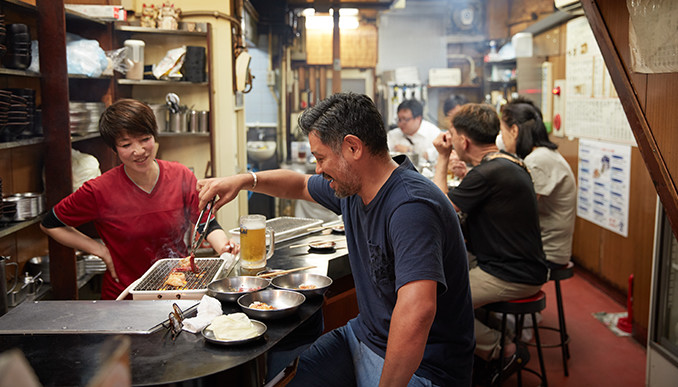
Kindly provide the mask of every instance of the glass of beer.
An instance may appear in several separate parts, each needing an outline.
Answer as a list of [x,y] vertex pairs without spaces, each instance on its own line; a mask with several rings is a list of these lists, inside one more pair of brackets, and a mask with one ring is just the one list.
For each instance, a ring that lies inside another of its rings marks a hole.
[[[262,268],[266,266],[266,261],[273,255],[275,243],[275,233],[270,227],[266,227],[266,219],[264,215],[247,215],[240,217],[239,223],[240,231],[240,243],[241,247],[240,254],[240,266],[247,269]],[[266,234],[270,234],[270,246],[268,252],[266,248]]]

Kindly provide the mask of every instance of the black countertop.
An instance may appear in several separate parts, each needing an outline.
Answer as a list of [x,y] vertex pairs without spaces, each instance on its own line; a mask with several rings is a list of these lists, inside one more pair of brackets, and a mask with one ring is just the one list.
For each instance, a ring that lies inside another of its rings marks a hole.
[[[226,381],[233,377],[232,371],[240,366],[249,367],[284,339],[290,339],[290,335],[319,311],[323,303],[323,297],[309,297],[295,315],[279,320],[266,320],[267,332],[262,338],[249,343],[233,346],[223,346],[206,342],[202,335],[183,332],[173,341],[168,331],[163,329],[152,334],[136,334],[126,335],[131,338],[130,360],[133,385],[151,385],[176,383],[198,379]],[[113,336],[104,334],[9,334],[0,336],[0,353],[13,348],[21,349],[42,384],[46,386],[57,385],[86,385],[101,367],[107,341]],[[309,253],[308,247],[289,248],[290,246],[304,244],[318,239],[337,240],[344,239],[341,235],[322,235],[316,233],[279,244],[267,266],[272,269],[289,269],[306,266],[318,266],[313,272],[326,272],[334,281],[350,274],[347,252],[344,241],[337,244],[340,248],[325,254]],[[240,311],[237,304],[222,303],[224,314]],[[237,265],[232,274],[240,274]]]

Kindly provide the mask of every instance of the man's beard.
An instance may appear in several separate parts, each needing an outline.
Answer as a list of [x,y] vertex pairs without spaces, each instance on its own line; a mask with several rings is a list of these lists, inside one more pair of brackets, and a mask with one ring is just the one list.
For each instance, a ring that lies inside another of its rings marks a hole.
[[341,175],[346,176],[348,180],[343,182],[336,181],[332,177],[328,175],[323,173],[325,178],[335,182],[336,189],[334,187],[336,197],[341,199],[357,194],[360,190],[361,187],[359,179],[356,176],[352,171],[347,162],[343,159],[341,159],[340,169]]

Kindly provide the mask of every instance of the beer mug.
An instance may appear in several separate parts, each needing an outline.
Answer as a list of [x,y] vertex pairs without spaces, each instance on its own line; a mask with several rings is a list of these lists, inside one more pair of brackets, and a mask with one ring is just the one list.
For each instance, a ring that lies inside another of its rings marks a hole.
[[[266,218],[262,215],[247,215],[240,217],[239,221],[240,233],[240,243],[241,247],[240,254],[240,266],[247,269],[262,268],[266,266],[266,261],[273,255],[275,243],[275,233],[270,227],[266,227]],[[268,253],[266,250],[266,236],[267,232],[270,236],[270,245]]]

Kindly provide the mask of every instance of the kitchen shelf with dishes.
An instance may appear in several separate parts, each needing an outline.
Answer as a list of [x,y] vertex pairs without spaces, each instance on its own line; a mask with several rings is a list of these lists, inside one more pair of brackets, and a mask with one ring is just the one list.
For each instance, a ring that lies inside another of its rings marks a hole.
[[38,215],[40,216],[28,220],[16,222],[0,223],[0,238],[7,236],[27,228],[37,223],[41,222],[44,215]]

